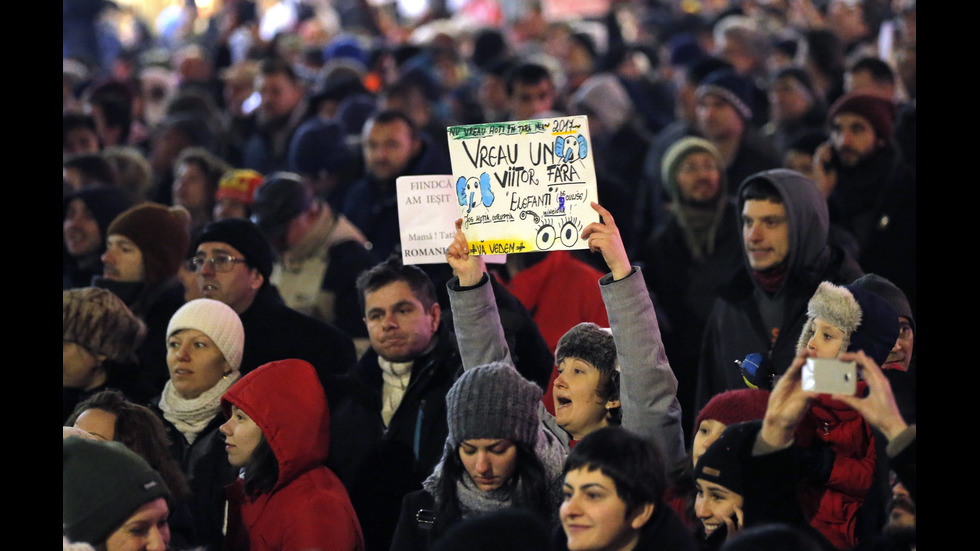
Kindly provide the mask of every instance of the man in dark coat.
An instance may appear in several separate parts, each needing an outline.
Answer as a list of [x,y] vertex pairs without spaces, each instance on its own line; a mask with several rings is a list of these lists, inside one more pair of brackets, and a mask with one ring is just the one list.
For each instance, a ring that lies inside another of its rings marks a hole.
[[[699,362],[695,410],[699,411],[712,396],[722,391],[748,387],[736,362],[744,360],[748,354],[760,354],[764,360],[759,372],[769,371],[779,375],[788,368],[796,353],[796,342],[805,324],[807,303],[822,280],[844,285],[863,274],[856,261],[844,252],[828,244],[829,219],[826,202],[813,182],[795,171],[776,169],[753,174],[742,183],[737,194],[737,201],[743,241],[745,269],[736,271],[731,279],[725,283],[708,319]],[[759,384],[771,383],[771,377],[765,377]]]
[[365,124],[363,132],[363,150],[365,162],[365,177],[355,183],[346,196],[343,213],[357,228],[361,230],[372,244],[372,250],[377,258],[385,259],[394,251],[400,251],[399,223],[395,182],[398,176],[432,174],[451,174],[450,162],[419,133],[408,116],[399,111],[385,110],[374,115]]
[[314,366],[322,383],[327,386],[327,374],[345,373],[356,360],[352,339],[334,326],[291,309],[285,305],[278,292],[269,282],[273,260],[273,252],[268,240],[250,220],[234,218],[213,222],[207,225],[195,241],[196,256],[190,261],[197,275],[197,282],[204,297],[224,302],[238,313],[244,326],[245,342],[241,370],[243,374],[272,361],[294,358],[307,361]]
[[128,397],[138,403],[144,403],[160,393],[169,377],[169,370],[166,363],[166,329],[171,317],[184,302],[184,290],[176,275],[190,239],[187,228],[189,213],[182,207],[169,208],[157,203],[141,203],[122,212],[112,221],[106,231],[106,252],[102,255],[103,273],[93,279],[93,286],[107,289],[122,299],[126,306],[147,325],[146,337],[136,352],[139,363],[138,373],[133,379],[138,385],[130,390]]
[[860,248],[858,259],[863,269],[886,277],[904,292],[915,310],[916,181],[914,169],[902,158],[893,141],[895,106],[892,101],[867,93],[853,93],[842,97],[831,107],[828,117],[832,139],[817,152],[824,162],[817,177],[826,177],[832,190],[828,198],[831,220],[853,234]]
[[358,277],[358,288],[364,311],[371,347],[345,377],[339,377],[327,385],[328,400],[331,405],[331,447],[328,464],[345,484],[361,525],[368,551],[389,549],[404,495],[419,488],[441,458],[447,434],[445,397],[462,368],[453,334],[441,322],[441,311],[431,280],[418,268],[387,260]]

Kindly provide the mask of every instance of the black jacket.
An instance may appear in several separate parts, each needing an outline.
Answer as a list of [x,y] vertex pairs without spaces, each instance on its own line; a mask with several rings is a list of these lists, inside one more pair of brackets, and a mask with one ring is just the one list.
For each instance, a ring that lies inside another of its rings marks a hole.
[[219,433],[219,428],[226,420],[219,412],[191,445],[175,426],[163,417],[158,398],[152,401],[150,407],[159,417],[163,424],[170,442],[170,454],[180,466],[187,479],[191,494],[186,502],[193,523],[195,538],[194,544],[206,546],[210,550],[218,550],[222,549],[225,496],[224,488],[235,480],[238,469],[230,465],[224,447],[224,437]]
[[326,389],[328,375],[346,372],[356,362],[356,355],[352,339],[334,326],[306,315],[287,307],[273,286],[266,284],[259,291],[249,308],[240,315],[244,330],[245,342],[241,365],[242,376],[269,362],[293,358],[308,361],[316,369],[321,382]]
[[377,354],[370,348],[346,376],[334,377],[327,383],[328,401],[331,407],[331,444],[328,465],[340,478],[346,487],[362,527],[367,551],[388,550],[399,514],[403,496],[409,492],[421,489],[421,483],[431,473],[441,457],[448,433],[445,396],[462,370],[454,336],[444,328],[437,331],[437,343],[432,350],[416,359],[409,384],[398,408],[386,429],[381,416],[383,382]]

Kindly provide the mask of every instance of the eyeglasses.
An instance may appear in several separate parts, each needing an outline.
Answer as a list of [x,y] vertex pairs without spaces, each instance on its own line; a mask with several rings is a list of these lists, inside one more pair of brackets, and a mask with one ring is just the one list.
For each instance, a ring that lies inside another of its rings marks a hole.
[[718,171],[718,167],[716,163],[710,161],[701,163],[691,162],[682,164],[679,169],[679,173],[692,174],[703,171],[708,171],[713,172]]
[[209,258],[201,256],[197,256],[187,261],[187,269],[193,272],[197,272],[201,271],[206,263],[210,263],[215,272],[226,272],[231,271],[235,263],[243,263],[247,261],[243,258],[236,258],[229,255],[216,255]]

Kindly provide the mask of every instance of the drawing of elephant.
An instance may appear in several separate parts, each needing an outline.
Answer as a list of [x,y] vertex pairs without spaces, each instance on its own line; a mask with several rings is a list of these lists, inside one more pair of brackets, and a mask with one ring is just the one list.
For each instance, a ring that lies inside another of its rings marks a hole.
[[554,150],[556,155],[562,158],[565,162],[569,162],[586,158],[588,153],[588,145],[584,136],[576,134],[567,136],[557,136]]
[[479,178],[473,177],[466,178],[462,176],[457,180],[456,187],[459,205],[467,207],[466,212],[468,215],[474,207],[482,203],[486,207],[491,206],[494,200],[494,196],[490,184],[490,177],[487,172],[483,172]]

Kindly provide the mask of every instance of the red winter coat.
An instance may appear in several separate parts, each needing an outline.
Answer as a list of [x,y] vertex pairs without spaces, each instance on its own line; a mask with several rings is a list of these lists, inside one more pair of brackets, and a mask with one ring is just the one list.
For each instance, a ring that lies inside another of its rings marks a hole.
[[346,490],[336,475],[323,465],[329,450],[329,413],[323,389],[312,366],[308,362],[292,359],[268,363],[246,375],[226,392],[222,399],[222,407],[228,415],[232,404],[238,407],[258,425],[273,451],[279,465],[279,477],[271,492],[245,497],[243,481],[239,479],[229,487],[229,514],[226,549],[264,551],[297,551],[315,549],[326,551],[361,551],[365,548],[360,526]]
[[[858,544],[855,532],[857,513],[862,505],[874,479],[876,456],[874,441],[870,428],[859,413],[842,402],[833,400],[827,395],[821,395],[814,403],[799,427],[811,437],[828,444],[835,455],[833,466],[826,484],[818,486],[810,485],[804,488],[801,499],[804,510],[811,514],[810,525],[820,531],[837,549],[850,549]],[[801,438],[801,444],[806,445],[805,438]]]

